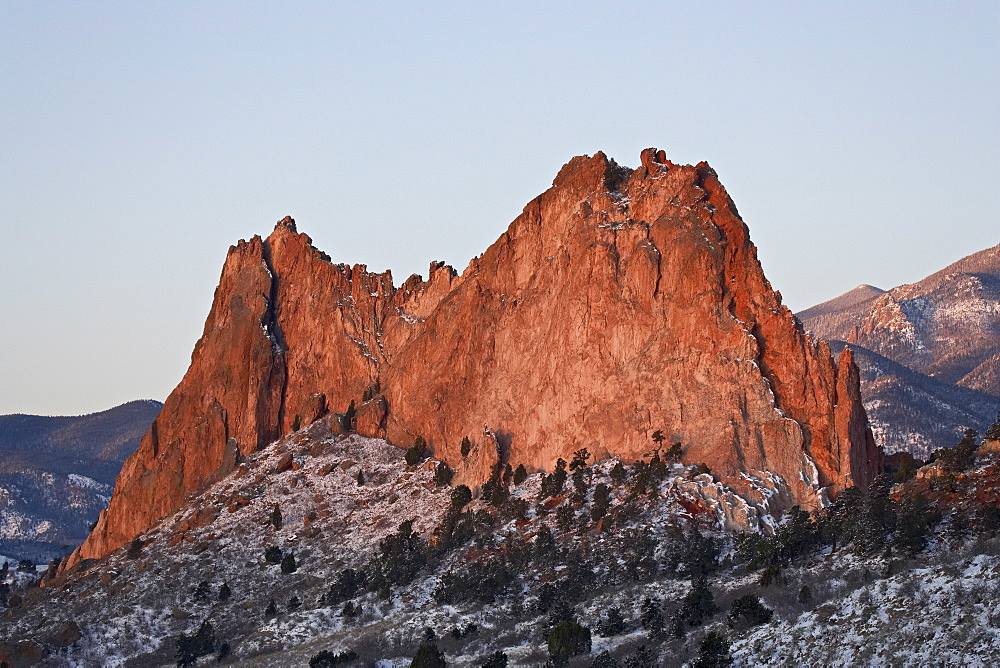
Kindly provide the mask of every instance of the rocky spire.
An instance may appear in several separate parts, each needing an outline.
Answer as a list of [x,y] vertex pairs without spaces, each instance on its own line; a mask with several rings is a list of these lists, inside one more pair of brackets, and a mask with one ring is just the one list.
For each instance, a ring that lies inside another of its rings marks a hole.
[[[407,446],[419,435],[469,483],[484,481],[499,459],[538,470],[585,446],[593,454],[639,459],[651,451],[656,429],[684,447],[685,461],[705,464],[750,497],[763,493],[752,482],[769,471],[784,480],[777,505],[817,506],[823,497],[852,484],[867,485],[879,469],[879,458],[859,399],[857,371],[848,352],[835,363],[826,344],[809,339],[765,278],[746,227],[710,165],[674,166],[662,151],[646,149],[636,170],[621,167],[603,154],[575,157],[561,169],[551,188],[530,202],[502,236],[461,274],[436,262],[426,281],[413,277],[395,289],[390,275],[332,262],[286,217],[265,241],[257,237],[231,248],[204,332],[193,353],[191,367],[119,478],[111,505],[74,559],[99,556],[120,545],[183,503],[186,495],[226,470],[235,449],[244,454],[316,417],[318,404],[342,412],[355,402],[359,432]],[[474,444],[466,457],[459,450],[464,436]]]

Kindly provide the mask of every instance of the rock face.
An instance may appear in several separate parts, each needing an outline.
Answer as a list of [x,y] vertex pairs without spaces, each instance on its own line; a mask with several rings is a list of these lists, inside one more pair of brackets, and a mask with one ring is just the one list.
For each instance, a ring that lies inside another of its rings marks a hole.
[[[575,158],[562,168],[550,189],[529,203],[507,231],[460,275],[443,263],[432,264],[426,282],[415,275],[395,289],[390,274],[333,263],[286,217],[265,241],[256,237],[231,249],[204,333],[193,354],[191,367],[119,478],[110,508],[73,559],[100,556],[146,528],[223,469],[227,442],[244,454],[314,418],[318,393],[331,411],[344,413],[354,401],[358,431],[406,446],[420,435],[459,472],[456,482],[481,483],[499,462],[540,470],[584,447],[597,457],[610,453],[637,459],[652,451],[654,430],[684,445],[686,461],[708,463],[714,472],[752,495],[749,472],[770,470],[786,480],[785,500],[815,507],[823,491],[870,483],[880,463],[859,397],[857,370],[847,349],[835,363],[826,344],[809,339],[765,279],[743,221],[709,165],[676,166],[654,149],[646,149],[636,170],[621,167],[601,153]],[[463,436],[473,441],[472,451],[464,458],[459,450]]]
[[[798,314],[807,330],[820,338],[849,342],[857,352],[862,369],[862,391],[880,445],[888,452],[906,451],[925,459],[933,449],[954,445],[966,427],[982,429],[991,424],[1000,405],[1000,245],[972,254],[920,281],[881,292],[866,285]],[[895,369],[893,362],[906,370]]]

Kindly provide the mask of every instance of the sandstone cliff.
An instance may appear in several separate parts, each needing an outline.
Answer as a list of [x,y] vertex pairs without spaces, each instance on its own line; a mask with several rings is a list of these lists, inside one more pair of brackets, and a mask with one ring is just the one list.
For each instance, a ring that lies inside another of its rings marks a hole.
[[[787,483],[784,502],[816,506],[823,491],[870,483],[880,462],[859,397],[857,370],[847,349],[835,363],[826,344],[809,339],[765,279],[745,225],[711,167],[673,165],[662,152],[647,148],[636,170],[621,167],[601,153],[575,158],[562,168],[550,189],[529,203],[507,231],[460,275],[445,264],[432,264],[427,281],[414,276],[395,289],[390,274],[369,273],[365,267],[334,264],[286,217],[265,241],[257,237],[230,250],[203,337],[195,348],[190,369],[119,478],[111,505],[74,559],[100,556],[147,528],[213,477],[230,470],[237,458],[331,410],[341,412],[356,402],[358,431],[406,446],[420,435],[471,484],[484,480],[498,461],[544,469],[583,446],[594,454],[639,458],[650,452],[655,429],[684,445],[685,461],[702,462],[749,495],[764,493],[751,483],[756,472],[775,472]],[[459,445],[464,436],[475,444],[464,459]]]

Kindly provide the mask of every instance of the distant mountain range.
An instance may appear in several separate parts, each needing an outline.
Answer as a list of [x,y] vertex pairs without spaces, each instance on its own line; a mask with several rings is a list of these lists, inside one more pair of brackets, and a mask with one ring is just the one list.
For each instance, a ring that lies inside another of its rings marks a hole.
[[936,448],[953,445],[965,428],[982,429],[992,423],[1000,406],[1000,244],[964,258],[918,282],[883,291],[867,284],[797,314],[807,331],[822,339],[849,344],[862,371],[862,395],[877,440],[886,452],[907,451],[924,459]]
[[130,402],[108,410],[88,415],[71,417],[53,417],[17,414],[0,416],[0,555],[12,559],[28,558],[38,562],[56,556],[67,546],[74,549],[86,536],[89,526],[108,502],[116,477],[126,457],[137,448],[141,437],[158,413],[163,404],[152,400]]

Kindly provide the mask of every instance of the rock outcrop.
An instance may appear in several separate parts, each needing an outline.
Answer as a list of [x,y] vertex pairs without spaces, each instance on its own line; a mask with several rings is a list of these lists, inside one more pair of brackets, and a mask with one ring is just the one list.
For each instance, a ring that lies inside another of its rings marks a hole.
[[[265,241],[257,237],[230,250],[203,337],[195,348],[190,369],[119,478],[112,503],[74,559],[103,555],[154,523],[232,462],[226,447],[246,453],[315,418],[318,394],[330,411],[343,413],[354,403],[358,431],[406,446],[421,435],[470,484],[485,480],[498,462],[542,469],[584,447],[597,457],[611,453],[636,460],[652,451],[654,430],[683,445],[685,461],[708,463],[715,474],[753,495],[752,472],[769,470],[785,479],[787,501],[816,507],[824,491],[867,485],[878,470],[879,458],[859,399],[857,370],[847,349],[835,363],[826,344],[809,339],[765,279],[745,225],[711,167],[673,165],[660,150],[646,149],[636,170],[621,167],[601,153],[574,158],[483,255],[473,260],[461,275],[442,263],[432,263],[427,281],[415,275],[395,289],[390,275],[332,262],[286,217]],[[459,451],[464,436],[474,445],[467,457]]]

